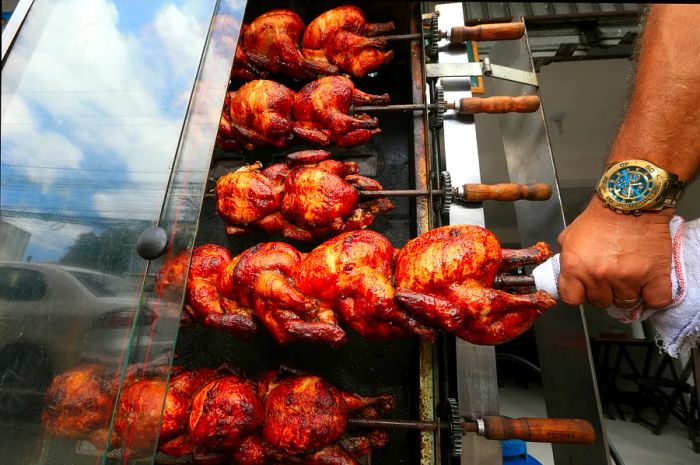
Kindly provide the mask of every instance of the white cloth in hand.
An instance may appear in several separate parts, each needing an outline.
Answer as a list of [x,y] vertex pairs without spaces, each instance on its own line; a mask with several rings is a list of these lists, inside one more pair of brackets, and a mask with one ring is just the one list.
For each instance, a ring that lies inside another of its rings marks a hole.
[[[607,309],[609,315],[625,323],[649,319],[656,330],[656,338],[663,350],[673,357],[690,350],[700,341],[700,218],[686,224],[682,217],[676,216],[669,222],[673,244],[672,270],[670,278],[672,285],[672,303],[667,308],[655,310],[643,309],[643,302],[634,308],[624,309],[613,305]],[[558,284],[560,270],[559,255],[553,257],[533,270],[533,275],[537,289],[546,291],[555,298],[559,299]]]

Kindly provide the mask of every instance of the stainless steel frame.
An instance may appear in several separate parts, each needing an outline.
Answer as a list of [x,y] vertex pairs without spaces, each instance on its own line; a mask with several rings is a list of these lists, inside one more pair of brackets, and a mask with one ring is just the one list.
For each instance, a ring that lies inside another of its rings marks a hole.
[[[556,464],[583,465],[610,463],[606,437],[586,326],[582,308],[573,308],[560,304],[535,322],[535,330],[544,386],[548,416],[552,418],[579,418],[588,420],[596,429],[597,439],[595,445],[552,445]],[[545,241],[556,247],[558,234],[566,227],[555,168],[542,107],[535,113],[510,113],[499,116],[506,158],[511,181],[519,183],[544,182],[552,184],[552,196],[547,202],[515,202],[515,209],[522,246],[527,246],[539,241]],[[495,62],[526,71],[535,72],[526,32],[522,40],[496,42],[489,56]],[[494,93],[500,95],[539,95],[539,88],[511,82],[492,80]]]
[[[493,347],[474,345],[460,339],[456,339],[456,354],[457,388],[460,415],[475,419],[484,415],[497,415],[499,410],[495,352]],[[450,172],[453,185],[461,185],[467,183],[480,183],[479,158],[474,117],[448,113],[445,118],[442,134],[446,169]],[[464,437],[464,444],[461,459],[462,464],[481,464],[498,465],[502,463],[501,445],[499,441],[492,441],[473,434],[469,434]],[[436,9],[440,14],[438,22],[440,30],[449,30],[454,26],[464,25],[463,3],[437,4]],[[457,101],[462,98],[471,96],[469,76],[440,78],[440,83],[443,87],[446,101]],[[453,204],[449,213],[449,223],[454,224],[473,224],[485,227],[483,208],[471,208],[461,205]],[[438,58],[439,64],[466,63],[468,59],[466,46],[454,49],[444,47],[449,43],[444,39],[439,45],[441,50]]]

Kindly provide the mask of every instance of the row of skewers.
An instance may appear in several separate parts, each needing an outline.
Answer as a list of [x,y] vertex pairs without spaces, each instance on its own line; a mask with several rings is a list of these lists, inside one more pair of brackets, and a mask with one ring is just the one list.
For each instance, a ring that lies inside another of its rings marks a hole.
[[[348,78],[337,74],[343,71],[359,78],[375,71],[393,57],[393,51],[385,51],[389,38],[376,36],[393,30],[393,23],[368,23],[360,9],[350,4],[324,12],[306,27],[297,13],[284,9],[267,12],[242,27],[231,76],[249,82],[227,94],[220,122],[217,146],[226,151],[252,150],[259,147],[286,147],[294,138],[324,146],[332,143],[344,147],[364,144],[380,131],[377,118],[365,112],[384,111],[435,110],[436,105],[442,113],[449,108],[461,114],[535,111],[540,106],[537,96],[469,98],[456,102],[435,102],[432,106],[417,104],[389,105],[389,94],[375,95],[362,92]],[[472,28],[456,28],[448,34],[435,31],[435,35],[449,37],[454,41],[481,39],[507,39],[521,36],[525,27],[520,23]],[[280,83],[267,79],[269,73],[282,73],[296,79],[313,80],[297,93]],[[391,38],[416,39],[411,34]]]
[[[81,365],[56,376],[46,392],[42,422],[48,434],[71,439],[87,440],[100,451],[120,449],[124,461],[150,454],[154,447],[171,458],[188,457],[195,465],[261,465],[283,463],[296,463],[302,465],[359,465],[359,460],[373,449],[385,446],[388,441],[387,428],[448,431],[454,455],[460,455],[462,435],[471,432],[496,440],[517,438],[529,441],[588,444],[595,442],[595,432],[587,421],[572,419],[510,418],[491,416],[466,421],[459,417],[457,404],[446,398],[444,416],[437,422],[419,422],[408,420],[378,418],[394,407],[394,397],[386,394],[363,396],[339,389],[322,378],[287,368],[267,372],[258,377],[248,377],[234,367],[223,365],[217,369],[173,367],[168,384],[163,367],[149,373],[128,369],[117,398],[119,379],[99,364]],[[111,428],[113,405],[116,410]]]
[[[206,326],[225,330],[243,338],[250,338],[262,324],[281,345],[296,341],[316,341],[338,346],[345,342],[346,334],[339,321],[368,340],[383,340],[414,335],[429,341],[434,339],[436,329],[442,329],[474,344],[491,345],[506,342],[525,332],[537,317],[556,303],[545,291],[527,293],[521,289],[512,294],[506,290],[532,283],[504,273],[512,268],[541,262],[551,256],[550,247],[544,243],[520,250],[502,249],[495,236],[484,228],[468,225],[454,225],[431,230],[410,241],[401,249],[395,249],[387,238],[374,231],[360,230],[345,232],[321,244],[307,254],[284,242],[262,242],[233,257],[225,247],[213,244],[200,245],[193,250],[188,274],[189,252],[183,252],[165,264],[157,277],[157,288],[161,293],[186,287],[186,308],[189,315]],[[497,281],[502,289],[494,288]]]

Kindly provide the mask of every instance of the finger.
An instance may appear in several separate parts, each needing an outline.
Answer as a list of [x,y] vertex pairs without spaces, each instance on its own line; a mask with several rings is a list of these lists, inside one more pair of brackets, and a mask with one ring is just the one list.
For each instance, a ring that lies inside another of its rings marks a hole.
[[645,285],[642,290],[642,294],[645,308],[654,309],[664,308],[671,304],[671,299],[672,288],[670,276],[663,276],[654,279]]
[[642,293],[641,286],[637,285],[623,284],[612,284],[613,296],[613,304],[618,307],[623,308],[633,308],[637,306],[642,298]]
[[572,306],[581,305],[585,298],[585,289],[583,283],[575,277],[569,277],[569,275],[561,274],[559,282],[559,291],[560,299],[565,303]]
[[606,308],[611,306],[613,298],[613,290],[607,282],[593,281],[585,284],[586,300],[592,305],[598,308]]

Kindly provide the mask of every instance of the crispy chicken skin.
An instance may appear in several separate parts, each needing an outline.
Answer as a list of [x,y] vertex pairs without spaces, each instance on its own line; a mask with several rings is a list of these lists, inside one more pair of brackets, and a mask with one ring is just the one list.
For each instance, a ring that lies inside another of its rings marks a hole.
[[427,339],[432,339],[434,335],[433,331],[421,325],[394,302],[394,289],[392,285],[393,261],[395,250],[387,239],[379,233],[365,230],[345,233],[325,242],[308,254],[298,268],[294,280],[295,284],[302,294],[319,299],[332,308],[337,309],[347,324],[364,337],[373,340],[382,340],[410,334],[417,334]]
[[369,141],[372,136],[382,131],[378,127],[378,119],[365,114],[348,115],[353,104],[360,105],[379,105],[389,103],[389,94],[378,95],[368,94],[356,89],[351,80],[342,76],[329,76],[311,82],[305,86],[297,93],[294,104],[295,134],[299,137],[326,146],[330,141],[342,147],[348,147],[363,144]]
[[[192,446],[186,438],[179,438],[185,432],[189,416],[192,397],[199,388],[215,375],[215,370],[204,368],[193,370],[183,371],[172,376],[166,392],[166,378],[142,379],[134,382],[124,388],[119,399],[114,426],[114,430],[120,439],[122,448],[135,452],[148,452],[153,445],[152,441],[157,433],[171,455],[184,455],[192,450]],[[162,403],[164,394],[166,403]]]
[[[206,326],[218,328],[231,332],[243,338],[249,338],[254,334],[257,328],[252,316],[252,310],[242,306],[221,293],[220,288],[221,275],[232,259],[229,251],[225,247],[212,244],[206,244],[193,249],[190,266],[186,284],[186,309],[191,316]],[[156,287],[162,293],[170,286],[181,286],[186,274],[187,252],[183,252],[165,263],[158,274],[156,280]]]
[[229,375],[214,380],[205,385],[194,397],[192,401],[192,408],[188,425],[189,434],[194,443],[208,449],[227,451],[239,446],[246,437],[262,426],[265,416],[265,409],[256,391],[254,383],[244,378],[234,375]]
[[370,190],[381,190],[382,186],[378,182],[357,174],[357,164],[353,162],[342,162],[328,159],[331,153],[321,150],[310,150],[288,154],[288,162],[275,164],[263,169],[260,163],[245,166],[220,178],[216,184],[217,208],[221,216],[228,222],[227,233],[234,235],[244,235],[261,229],[270,233],[279,233],[288,238],[303,241],[310,241],[346,231],[365,228],[373,222],[375,215],[391,210],[394,204],[388,199],[375,199],[364,202],[360,201],[357,189]]
[[[512,294],[492,287],[497,273],[522,265],[540,263],[552,255],[547,244],[539,243],[529,249],[503,250],[493,234],[479,226],[457,225],[432,230],[407,243],[403,249],[397,251],[383,235],[369,230],[350,231],[339,235],[319,245],[306,255],[289,244],[278,242],[261,243],[232,258],[222,246],[207,244],[194,249],[187,296],[187,307],[197,319],[207,324],[249,337],[255,329],[255,320],[263,324],[280,344],[301,341],[325,342],[337,346],[345,342],[345,333],[338,323],[338,318],[366,339],[383,340],[415,334],[428,341],[435,338],[435,329],[442,329],[475,344],[492,345],[509,341],[528,329],[536,318],[556,303],[546,292]],[[163,271],[164,281],[172,280],[173,273]]]
[[234,92],[229,92],[225,101],[222,118],[227,119],[229,126],[222,131],[222,126],[226,123],[220,123],[220,130],[223,139],[232,139],[248,150],[263,146],[284,147],[292,137],[292,112],[295,96],[295,92],[283,85],[270,80],[259,79],[247,83]]
[[384,51],[387,45],[386,39],[374,36],[393,31],[394,27],[393,22],[383,23],[367,23],[364,14],[358,7],[351,5],[345,5],[327,11],[318,16],[308,25],[304,31],[302,42],[302,53],[308,58],[315,60],[326,60],[340,69],[357,77],[365,76],[390,61],[393,56],[393,51]]
[[555,305],[556,301],[543,290],[532,294],[512,294],[492,288],[497,273],[520,265],[541,263],[553,254],[546,244],[540,243],[531,248],[518,251],[502,250],[495,236],[486,229],[468,225],[453,225],[432,230],[408,242],[397,256],[395,276],[397,289],[395,297],[397,302],[426,324],[440,327],[463,339],[476,344],[489,345],[499,344],[511,340],[526,331],[540,314]]
[[243,48],[249,62],[257,68],[274,73],[284,73],[296,79],[307,79],[319,74],[337,74],[337,67],[325,61],[318,61],[304,57],[298,48],[299,42],[304,28],[304,24],[300,16],[291,10],[283,9],[269,11],[259,16],[246,27],[242,34]]
[[[77,367],[56,376],[46,392],[44,399],[44,409],[42,415],[42,422],[45,428],[50,434],[70,438],[86,438],[97,430],[109,427],[114,399],[111,382],[102,366],[95,364],[90,364]],[[104,445],[104,441],[97,441],[97,445]]]
[[340,76],[331,76],[310,82],[297,93],[283,85],[273,81],[261,79],[250,81],[235,91],[228,92],[225,98],[216,141],[218,147],[228,151],[249,150],[269,146],[280,148],[287,146],[294,136],[320,145],[327,145],[332,142],[340,146],[349,147],[368,142],[373,135],[382,132],[378,127],[378,119],[365,114],[349,115],[352,105],[376,105],[389,103],[389,94],[378,95],[368,94],[356,89],[350,79]]
[[[202,368],[191,370],[173,367],[168,388],[163,373],[154,377],[129,369],[118,404],[113,436],[120,438],[118,443],[126,457],[136,458],[151,453],[154,439],[158,436],[158,451],[176,457],[189,455],[195,465],[216,465],[227,463],[242,465],[261,465],[281,463],[293,463],[303,465],[360,465],[359,459],[372,449],[387,445],[387,433],[376,430],[359,436],[345,433],[350,416],[375,417],[395,406],[391,395],[363,396],[339,389],[320,377],[304,374],[288,368],[267,372],[256,378],[249,378],[233,367],[223,365],[217,369]],[[78,373],[93,375],[100,380],[113,378],[104,376],[103,369],[94,365],[85,365],[55,377],[56,387]],[[102,433],[105,429],[97,424],[81,428],[76,438],[91,437],[96,431]],[[63,397],[66,404],[77,404],[71,396],[85,397],[77,390],[72,390]],[[51,434],[65,435],[66,430],[49,430]],[[108,419],[111,409],[105,408]]]
[[350,413],[372,406],[386,410],[393,408],[393,399],[389,396],[364,397],[351,393],[343,392],[321,378],[314,376],[295,375],[284,379],[273,387],[266,395],[266,415],[262,434],[265,441],[273,448],[291,454],[312,451],[332,443],[341,437],[345,431]]

